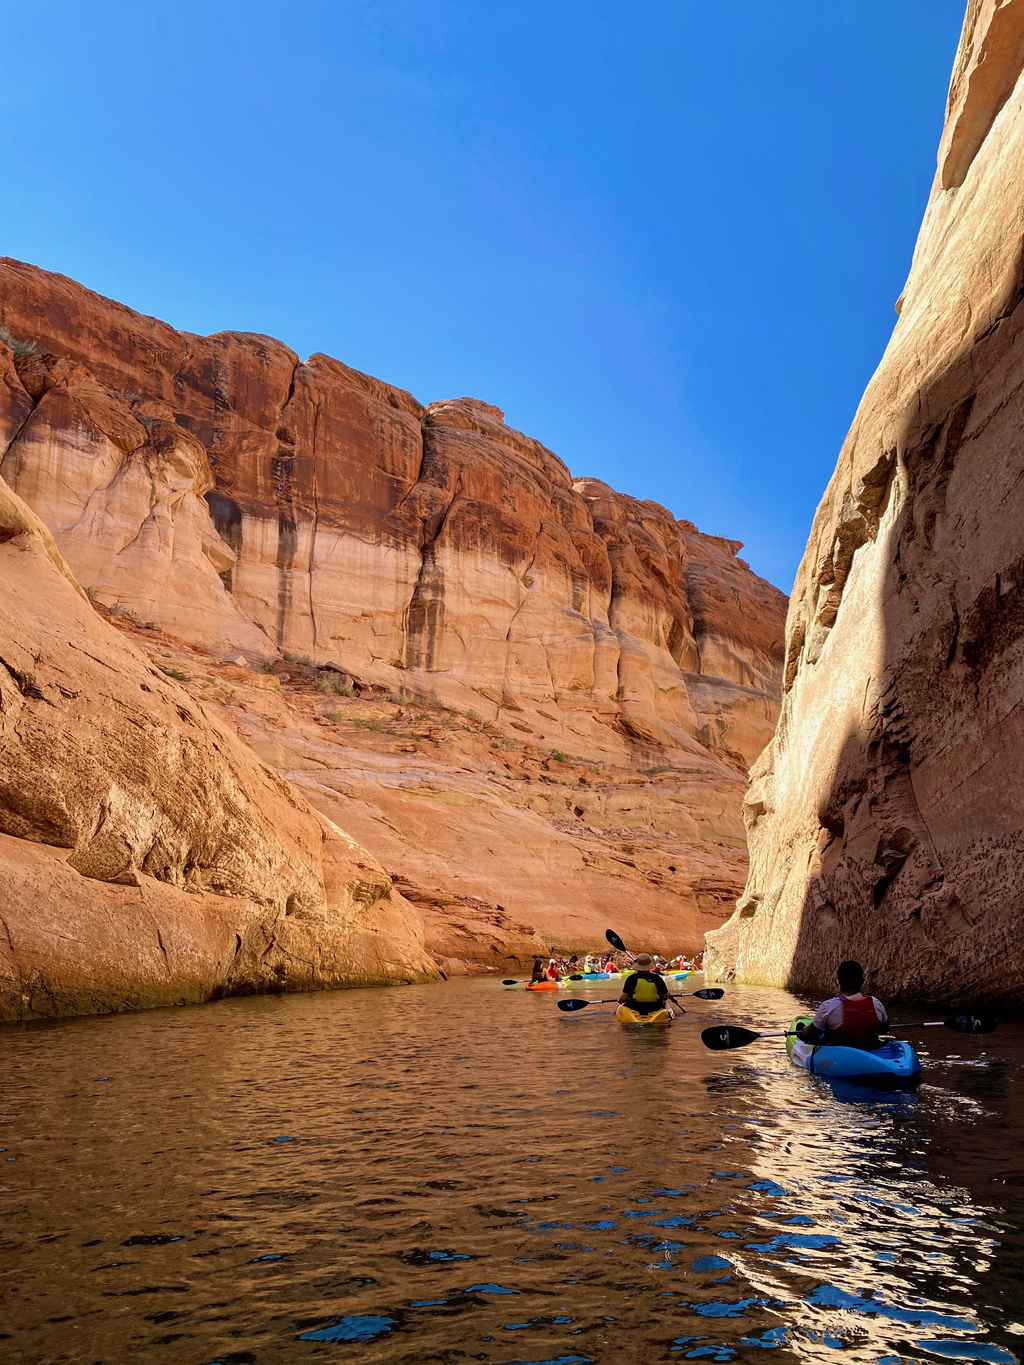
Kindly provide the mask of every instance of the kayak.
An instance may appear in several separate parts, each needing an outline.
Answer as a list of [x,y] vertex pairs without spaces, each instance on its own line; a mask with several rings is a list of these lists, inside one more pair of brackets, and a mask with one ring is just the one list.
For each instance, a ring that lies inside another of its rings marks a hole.
[[[794,1065],[813,1074],[828,1078],[838,1078],[887,1086],[915,1086],[921,1081],[921,1065],[917,1054],[909,1044],[901,1040],[892,1040],[873,1050],[837,1045],[817,1045],[803,1042],[791,1035],[786,1042],[787,1054]],[[810,1024],[813,1016],[803,1015],[795,1018],[789,1027],[791,1034],[799,1024]]]
[[607,972],[590,972],[588,973],[581,973],[583,980],[607,979],[612,975]]
[[543,981],[526,983],[525,989],[531,991],[557,991],[560,987],[559,981],[545,980]]
[[621,1003],[615,1011],[615,1018],[622,1024],[657,1025],[668,1024],[674,1016],[668,1009],[663,1008],[644,1015]]

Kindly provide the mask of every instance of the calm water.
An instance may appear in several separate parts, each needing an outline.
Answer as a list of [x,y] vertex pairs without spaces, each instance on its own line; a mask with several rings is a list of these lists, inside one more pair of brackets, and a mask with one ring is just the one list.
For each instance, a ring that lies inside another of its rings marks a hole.
[[737,988],[657,1034],[625,1030],[600,1009],[560,1016],[553,998],[479,981],[386,991],[279,997],[0,1030],[2,1098],[0,1173],[0,1358],[6,1362],[203,1365],[213,1362],[642,1362],[647,1360],[858,1361],[1014,1360],[1024,1341],[1022,1146],[1024,1023],[975,1041],[934,1029],[926,1037],[925,1082],[915,1096],[842,1089],[791,1070],[777,1042],[717,1055],[700,1047],[699,1027],[722,1020],[777,1027],[798,1003],[783,992]]

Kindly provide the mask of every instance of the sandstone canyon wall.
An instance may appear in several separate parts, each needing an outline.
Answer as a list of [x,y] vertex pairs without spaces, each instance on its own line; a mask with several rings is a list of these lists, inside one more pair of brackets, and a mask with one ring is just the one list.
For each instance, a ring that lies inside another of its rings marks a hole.
[[954,71],[936,175],[893,336],[863,399],[815,519],[788,613],[783,710],[775,740],[755,765],[745,808],[752,862],[747,888],[731,921],[707,939],[709,968],[718,979],[736,978],[831,993],[837,961],[855,955],[869,968],[876,993],[895,999],[1020,1002],[1024,971],[1024,370],[1024,0],[970,0]]
[[[321,354],[304,361],[272,338],[230,332],[207,338],[177,332],[63,278],[8,259],[0,264],[0,475],[52,533],[54,551],[93,600],[96,631],[137,655],[165,689],[176,678],[191,719],[250,745],[251,782],[269,782],[260,760],[286,780],[268,806],[316,812],[360,839],[330,878],[338,906],[314,879],[302,894],[319,915],[348,924],[353,896],[375,926],[394,925],[394,942],[375,967],[362,940],[347,959],[327,928],[304,956],[313,966],[281,972],[276,947],[245,967],[198,949],[200,985],[165,992],[185,998],[263,985],[406,979],[434,970],[481,970],[537,952],[598,950],[608,924],[648,948],[694,951],[741,891],[746,868],[740,808],[747,767],[770,737],[778,710],[786,598],[738,559],[739,542],[704,534],[655,503],[626,496],[593,479],[574,479],[556,454],[506,425],[498,408],[467,398],[429,404]],[[200,925],[220,854],[184,852],[164,877],[148,854],[153,816],[100,792],[122,790],[97,737],[60,758],[73,785],[77,765],[99,764],[72,840],[122,811],[117,857],[76,872],[78,852],[61,861],[61,875],[92,876],[85,900],[142,903],[118,878],[165,882]],[[173,740],[150,733],[146,696],[139,745],[153,748],[146,779],[186,831],[223,816],[180,779]],[[256,915],[264,939],[279,946],[290,895],[277,877],[251,911],[257,881],[242,877],[209,915],[231,942],[238,914]],[[120,985],[95,999],[139,1001],[123,981],[142,972],[129,952]],[[82,709],[105,715],[104,673],[83,692]],[[43,824],[7,833],[43,846]],[[357,892],[359,860],[376,869]],[[46,733],[63,748],[61,725]]]
[[424,950],[421,918],[393,889],[390,880],[374,859],[310,806],[226,727],[99,616],[67,569],[45,525],[0,481],[0,1020],[199,1001],[219,995],[432,979],[437,969]]
[[713,752],[740,766],[753,760],[770,738],[777,713],[784,596],[734,559],[740,543],[702,534],[657,504],[620,495],[594,480],[576,480],[555,453],[504,424],[501,410],[470,398],[422,405],[411,395],[320,354],[303,362],[283,344],[251,333],[193,337],[101,297],[64,278],[6,259],[0,263],[0,324],[20,354],[6,356],[10,415],[0,474],[48,525],[77,579],[108,604],[117,602],[179,635],[256,658],[287,651],[341,664],[371,682],[489,709],[552,705],[583,713],[646,740]]

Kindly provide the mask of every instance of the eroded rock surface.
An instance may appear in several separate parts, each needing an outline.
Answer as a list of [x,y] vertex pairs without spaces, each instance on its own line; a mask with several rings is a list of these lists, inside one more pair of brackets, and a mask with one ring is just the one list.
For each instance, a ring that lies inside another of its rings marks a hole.
[[424,949],[422,923],[375,860],[292,789],[225,725],[97,613],[65,565],[46,526],[0,481],[0,1020],[197,1001],[217,995],[430,979],[437,971]]
[[239,333],[192,337],[105,299],[64,278],[9,259],[0,264],[0,323],[18,354],[0,353],[8,441],[0,473],[46,522],[77,578],[109,606],[117,603],[179,636],[251,658],[286,651],[338,663],[383,686],[490,710],[550,707],[619,726],[640,743],[711,752],[742,769],[764,748],[776,718],[785,597],[736,559],[740,543],[704,535],[657,504],[620,495],[594,480],[573,480],[563,462],[539,442],[506,426],[500,409],[467,397],[423,406],[409,394],[320,354],[305,361],[271,338]]
[[[605,929],[615,927],[630,945],[646,944],[663,951],[698,950],[705,930],[722,921],[742,887],[747,862],[739,807],[745,779],[732,765],[706,756],[699,764],[686,755],[638,771],[629,740],[604,726],[605,750],[587,744],[587,756],[576,750],[584,736],[567,728],[574,718],[537,718],[546,731],[528,726],[519,713],[495,721],[440,705],[343,685],[343,693],[319,691],[325,676],[306,662],[279,662],[271,675],[213,657],[207,650],[95,608],[160,670],[174,674],[194,702],[219,719],[317,809],[374,852],[403,896],[422,915],[427,948],[445,972],[488,970],[515,976],[536,953],[600,951],[606,948]],[[559,736],[570,752],[552,747],[551,736]]]
[[751,853],[750,880],[733,920],[707,938],[711,973],[826,993],[840,958],[855,955],[870,969],[876,994],[908,1000],[992,1000],[1019,1003],[1024,977],[1021,919],[1024,903],[1024,396],[1024,184],[1019,173],[1024,155],[1024,0],[971,0],[955,67],[936,177],[892,339],[864,397],[818,512],[794,590],[788,621],[783,710],[774,742],[754,767],[745,809]]

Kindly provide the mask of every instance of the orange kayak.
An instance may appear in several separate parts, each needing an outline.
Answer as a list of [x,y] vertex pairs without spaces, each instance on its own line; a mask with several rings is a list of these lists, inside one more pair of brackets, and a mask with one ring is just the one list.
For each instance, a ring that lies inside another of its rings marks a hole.
[[557,991],[560,987],[559,982],[554,981],[527,982],[525,989],[532,991],[549,991],[553,990]]

